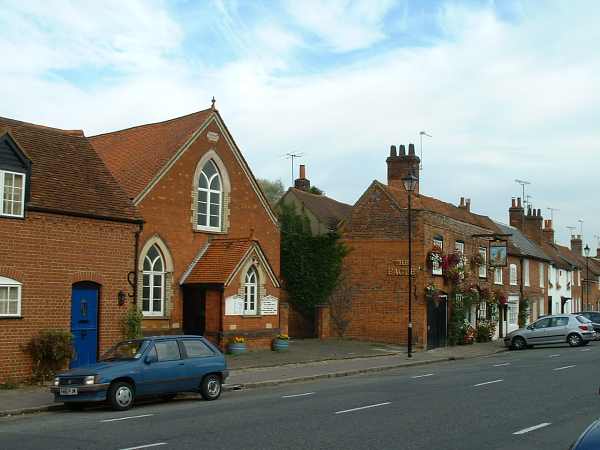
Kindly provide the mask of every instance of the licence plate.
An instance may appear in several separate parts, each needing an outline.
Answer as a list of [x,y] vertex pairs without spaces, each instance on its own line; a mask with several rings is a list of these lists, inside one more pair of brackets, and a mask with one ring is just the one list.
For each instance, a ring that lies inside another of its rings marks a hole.
[[77,395],[78,393],[78,389],[73,387],[61,387],[59,393],[60,391],[60,395]]

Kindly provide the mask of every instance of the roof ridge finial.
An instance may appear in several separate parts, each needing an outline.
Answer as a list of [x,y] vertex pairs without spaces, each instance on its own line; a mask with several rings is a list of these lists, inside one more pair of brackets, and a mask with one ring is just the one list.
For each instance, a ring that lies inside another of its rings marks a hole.
[[211,109],[214,110],[215,110],[215,105],[216,101],[214,95],[213,96],[211,102]]

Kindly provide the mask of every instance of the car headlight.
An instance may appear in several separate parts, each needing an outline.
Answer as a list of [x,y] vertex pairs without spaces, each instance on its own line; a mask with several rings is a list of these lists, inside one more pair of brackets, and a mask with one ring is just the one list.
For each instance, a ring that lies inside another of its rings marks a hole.
[[59,377],[55,377],[54,380],[53,385],[55,386],[59,386]]
[[88,376],[87,375],[84,379],[84,384],[89,385],[95,384],[96,378],[96,376],[92,375]]

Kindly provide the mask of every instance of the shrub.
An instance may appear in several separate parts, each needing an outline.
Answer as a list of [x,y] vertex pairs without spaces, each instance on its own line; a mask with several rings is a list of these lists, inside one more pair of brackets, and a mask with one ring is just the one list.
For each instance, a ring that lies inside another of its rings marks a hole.
[[236,336],[232,338],[229,341],[230,344],[244,344],[245,342],[245,338],[242,336]]
[[122,327],[124,336],[128,339],[137,339],[143,337],[142,330],[142,322],[143,316],[142,312],[138,309],[136,305],[132,304],[127,313],[122,320]]
[[73,343],[72,344],[73,337],[70,332],[63,330],[44,330],[32,338],[30,342],[25,347],[25,351],[32,357],[33,369],[32,380],[38,382],[43,382],[52,378],[56,372],[64,368],[72,358],[74,354]]

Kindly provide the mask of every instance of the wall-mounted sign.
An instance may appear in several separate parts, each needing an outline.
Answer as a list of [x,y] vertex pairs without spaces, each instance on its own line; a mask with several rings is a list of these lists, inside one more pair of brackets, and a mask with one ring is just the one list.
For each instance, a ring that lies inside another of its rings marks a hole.
[[278,298],[273,296],[269,295],[261,298],[260,309],[260,315],[278,315]]
[[490,242],[490,248],[489,255],[490,253],[489,263],[490,267],[507,267],[507,241],[503,240],[495,240]]
[[225,299],[225,315],[243,315],[244,309],[244,298],[240,295],[233,295]]
[[[409,272],[408,264],[409,266],[408,260],[404,260],[398,259],[400,260],[392,260],[387,266],[387,276],[408,276]],[[417,266],[413,266],[412,272],[413,277],[416,273]]]

